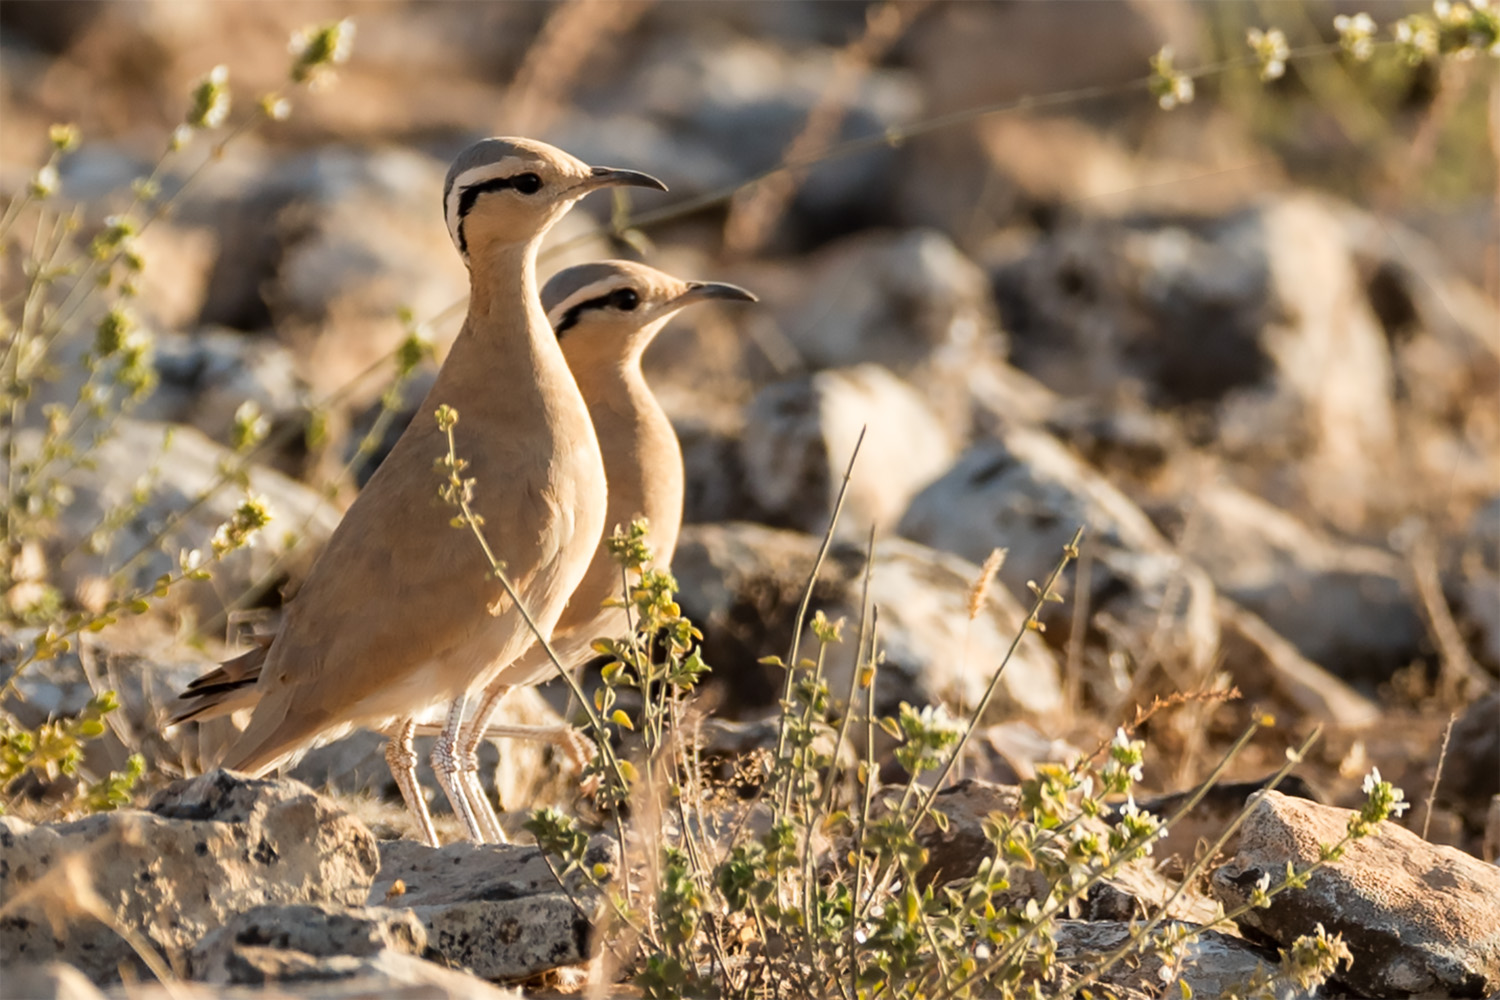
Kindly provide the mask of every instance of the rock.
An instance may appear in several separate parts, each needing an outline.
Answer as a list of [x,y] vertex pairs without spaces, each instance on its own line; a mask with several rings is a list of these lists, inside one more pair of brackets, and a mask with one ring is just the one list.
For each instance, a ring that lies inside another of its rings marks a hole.
[[[1196,930],[1183,945],[1181,965],[1165,971],[1160,951],[1148,948],[1134,960],[1120,961],[1102,977],[1102,985],[1115,989],[1133,990],[1140,996],[1186,996],[1219,997],[1243,992],[1253,976],[1274,975],[1279,968],[1275,956],[1219,930]],[[1068,920],[1059,922],[1055,936],[1058,960],[1086,974],[1096,962],[1123,946],[1136,928],[1130,922],[1116,921],[1085,922]],[[1276,978],[1272,988],[1278,1000],[1306,1000],[1310,995],[1286,981]],[[1158,929],[1165,932],[1189,925],[1168,920]]]
[[[288,348],[269,339],[252,337],[223,328],[211,328],[187,334],[158,334],[153,358],[161,381],[151,396],[134,412],[138,419],[190,425],[222,444],[232,444],[230,435],[238,408],[249,401],[269,423],[270,433],[285,432],[289,426],[301,429],[313,405],[306,386],[297,373],[297,360]],[[294,443],[272,454],[285,454],[301,447],[303,434],[297,433]],[[296,472],[291,464],[283,464],[283,471]]]
[[1220,598],[1217,605],[1222,628],[1220,649],[1223,668],[1248,698],[1264,697],[1287,706],[1302,717],[1350,729],[1367,727],[1381,719],[1380,705],[1304,656],[1290,643],[1260,618],[1226,598]]
[[[91,451],[92,464],[74,469],[63,479],[72,496],[48,542],[49,552],[66,555],[52,567],[51,581],[89,606],[95,603],[88,592],[138,552],[142,552],[124,578],[129,592],[150,592],[159,576],[179,570],[178,553],[195,548],[207,552],[214,533],[232,514],[246,493],[220,471],[232,458],[231,452],[192,429],[119,418],[110,438]],[[213,581],[180,585],[167,602],[170,607],[195,607],[203,618],[211,616],[254,587],[265,587],[285,578],[299,579],[339,520],[339,512],[313,490],[269,469],[252,465],[248,469],[248,493],[264,498],[274,518],[250,547],[231,553],[215,565]],[[30,431],[17,436],[21,455],[36,448],[40,438]],[[133,510],[132,494],[140,485],[146,488],[144,504]],[[102,527],[126,514],[117,529],[100,533]]]
[[1299,653],[1345,680],[1372,684],[1388,680],[1392,673],[1419,658],[1428,636],[1404,563],[1397,555],[1368,546],[1339,542],[1233,484],[1214,482],[1197,487],[1184,501],[1176,543],[1182,553],[1206,571],[1220,592],[1233,599],[1294,645]]
[[[816,537],[748,524],[688,525],[681,537],[673,564],[683,610],[704,633],[703,656],[714,669],[709,681],[729,689],[721,711],[734,717],[770,707],[781,694],[782,669],[759,664],[761,656],[784,653],[790,646],[792,624],[821,542]],[[981,572],[976,565],[897,538],[876,542],[869,597],[880,608],[879,645],[887,657],[876,685],[879,712],[893,712],[902,700],[915,706],[945,704],[958,710],[975,705],[1024,621],[1024,614],[1010,597],[994,586],[975,621],[968,621],[969,593]],[[847,618],[843,643],[828,650],[824,671],[837,698],[847,691],[860,608],[864,554],[854,546],[834,545],[813,589],[811,610],[823,610],[829,619]],[[1025,634],[1002,678],[991,710],[995,718],[1046,718],[1062,706],[1057,660],[1037,636]],[[809,631],[803,638],[802,652],[811,656],[818,644]]]
[[[437,850],[415,841],[382,841],[379,846],[381,862],[379,877],[371,885],[365,905],[414,907],[487,900],[511,900],[561,891],[556,878],[537,847],[512,844],[476,845],[465,841],[450,843]],[[612,841],[602,838],[588,849],[589,863],[611,864]]]
[[[827,46],[811,45],[785,49],[759,38],[743,37],[717,24],[681,34],[649,33],[641,48],[636,76],[625,85],[601,90],[595,103],[598,122],[574,121],[558,139],[566,149],[592,162],[615,162],[632,150],[631,165],[659,175],[681,194],[694,195],[773,167],[802,128],[841,71],[837,55]],[[894,151],[884,148],[810,167],[793,201],[772,230],[780,245],[812,246],[863,225],[889,223],[893,214],[890,194],[897,157]],[[919,82],[903,71],[876,64],[854,81],[831,140],[874,134],[917,117],[923,104]],[[617,114],[642,116],[656,128],[603,148],[616,135],[610,120]],[[666,143],[641,142],[668,122]]]
[[[119,704],[105,733],[86,745],[83,767],[89,774],[100,775],[123,769],[130,754],[139,750],[148,762],[183,760],[185,747],[175,733],[164,733],[161,724],[163,710],[189,682],[213,667],[214,660],[178,644],[169,655],[142,653],[125,647],[123,636],[110,630],[102,634],[85,632],[73,638],[73,649],[50,659],[31,663],[17,676],[11,676],[21,651],[30,649],[41,629],[30,626],[7,635],[0,629],[0,686],[10,685],[0,703],[0,709],[23,727],[33,729],[50,720],[78,718],[97,690],[83,666],[86,659],[98,682],[98,689],[115,691]],[[74,790],[76,776],[58,775],[56,781],[42,783],[44,794]]]
[[1210,416],[1201,431],[1234,465],[1245,484],[1283,507],[1303,502],[1341,529],[1357,531],[1376,513],[1390,472],[1381,457],[1392,454],[1397,442],[1391,352],[1351,256],[1335,202],[1296,194],[1217,219],[1078,223],[1060,228],[996,267],[993,276],[1003,321],[1011,339],[1011,361],[1062,394],[1108,400],[1137,384],[1153,407]]
[[190,948],[207,933],[238,913],[262,904],[331,903],[348,906],[363,903],[380,862],[375,840],[366,829],[333,804],[293,781],[249,779],[221,770],[167,787],[153,798],[149,811],[129,810],[98,814],[74,822],[36,827],[12,817],[0,817],[4,864],[0,869],[0,904],[7,914],[0,924],[0,962],[67,960],[98,983],[115,979],[121,964],[143,970],[129,945],[114,931],[88,914],[93,909],[139,934],[179,969]]
[[[716,799],[718,790],[729,792],[730,815],[717,817],[724,825],[717,828],[710,822],[709,838],[722,837],[722,828],[735,826],[740,821],[741,800],[761,790],[772,775],[780,729],[780,719],[771,717],[740,721],[710,716],[696,722],[693,734],[698,762],[706,779],[707,793],[705,798]],[[833,767],[824,772],[826,782],[837,784],[857,774],[859,759],[853,740],[847,739],[840,745],[835,727],[816,724],[811,751],[834,760]],[[757,823],[766,818],[756,812],[744,822]],[[709,813],[717,803],[710,800],[699,805]]]
[[[1453,848],[1431,845],[1413,833],[1387,821],[1370,836],[1350,844],[1344,857],[1313,874],[1307,889],[1279,894],[1268,909],[1250,909],[1239,921],[1285,946],[1320,923],[1331,933],[1341,933],[1353,956],[1352,966],[1340,975],[1355,992],[1380,997],[1435,995],[1486,997],[1500,988],[1500,869]],[[1319,845],[1341,840],[1351,812],[1271,793],[1256,805],[1242,829],[1240,847],[1233,859],[1212,873],[1212,889],[1228,909],[1242,905],[1263,876],[1279,882],[1289,862],[1303,869],[1319,860]]]
[[[1084,559],[1068,576],[1086,573],[1091,629],[1087,637],[1092,646],[1125,651],[1132,659],[1179,658],[1196,674],[1208,670],[1218,646],[1214,588],[1202,571],[1178,557],[1139,508],[1052,437],[1031,427],[1013,426],[967,450],[947,473],[915,497],[898,527],[904,537],[972,559],[983,559],[994,546],[1008,549],[998,575],[1010,593],[1028,607],[1034,599],[1028,584],[1046,581],[1078,527],[1086,527]],[[1043,618],[1056,642],[1062,642],[1070,627],[1072,606],[1049,605]],[[1071,587],[1064,579],[1058,589],[1065,595]]]
[[1479,833],[1484,830],[1493,797],[1500,794],[1500,691],[1495,691],[1473,702],[1453,726],[1438,792],[1439,800],[1456,808],[1470,832]]
[[322,958],[271,947],[245,945],[234,951],[230,966],[233,980],[203,988],[191,983],[173,983],[169,992],[161,987],[134,987],[129,994],[130,1000],[257,1000],[269,996],[299,1000],[368,1000],[372,997],[407,998],[411,1000],[521,1000],[520,992],[500,989],[472,974],[387,948],[366,957],[339,955]]
[[191,949],[190,964],[193,978],[214,983],[252,983],[304,977],[297,975],[278,975],[258,959],[270,951],[295,963],[300,959],[369,958],[388,950],[420,957],[428,944],[424,927],[409,911],[302,904],[261,906],[232,916],[224,925],[206,935]]
[[[1451,222],[1442,228],[1444,244],[1440,247],[1399,221],[1345,205],[1338,211],[1349,247],[1371,305],[1391,346],[1399,421],[1397,427],[1409,472],[1405,482],[1388,482],[1386,488],[1408,503],[1436,482],[1443,483],[1442,500],[1449,504],[1464,498],[1481,499],[1492,495],[1496,485],[1489,461],[1500,438],[1500,356],[1493,337],[1500,320],[1493,298],[1485,293],[1483,276],[1462,273],[1470,262],[1454,245],[1466,239],[1465,229],[1484,233],[1490,210],[1473,205],[1464,223]],[[1438,221],[1442,213],[1422,213],[1430,221]]]
[[[1221,851],[1232,856],[1240,842],[1240,833],[1229,829],[1253,795],[1267,787],[1274,775],[1257,780],[1217,782],[1204,790],[1196,803],[1187,808],[1192,799],[1200,794],[1198,788],[1146,797],[1138,802],[1141,809],[1165,820],[1177,817],[1153,852],[1169,872],[1183,871],[1194,862],[1202,845],[1213,844],[1228,832]],[[1321,798],[1306,780],[1295,774],[1289,774],[1274,787],[1278,793],[1320,803]]]
[[1047,737],[1030,724],[1018,720],[999,723],[976,731],[970,741],[972,762],[966,761],[964,773],[994,783],[1012,785],[1035,777],[1037,764],[1052,763],[1071,766],[1083,753],[1065,739]]
[[483,900],[413,908],[413,912],[425,925],[433,950],[451,964],[469,969],[480,978],[498,981],[522,980],[542,972],[587,961],[592,955],[592,918],[561,891],[516,899]]
[[745,488],[766,523],[819,535],[825,532],[857,442],[863,436],[837,529],[839,538],[864,539],[872,526],[880,533],[890,533],[912,496],[947,469],[955,453],[949,435],[917,392],[881,366],[868,364],[771,384],[760,391],[750,403],[739,445]]
[[50,962],[45,964],[8,965],[5,971],[4,994],[15,1000],[104,1000],[104,994],[79,970],[61,962]]
[[446,164],[414,150],[390,148],[375,151],[334,148],[288,160],[274,171],[250,202],[258,224],[269,225],[278,246],[263,293],[276,334],[302,359],[302,373],[320,396],[340,388],[395,347],[406,335],[397,313],[403,306],[419,317],[432,316],[467,298],[466,272],[446,230],[439,204]]
[[[521,980],[543,971],[577,963],[590,957],[592,902],[582,906],[562,888],[535,847],[457,843],[435,850],[412,841],[382,844],[382,876],[370,891],[370,902],[408,907],[426,928],[429,947],[452,965],[466,967],[482,978],[493,980]],[[609,844],[601,840],[590,847],[587,858],[608,865],[616,863]],[[569,887],[577,892],[576,877]]]
[[812,369],[839,368],[874,362],[913,384],[955,440],[967,433],[971,419],[969,393],[959,388],[983,379],[1005,354],[1005,344],[985,273],[963,255],[947,236],[930,228],[903,231],[863,233],[831,245],[806,264],[802,282],[775,301],[776,313],[783,335]]

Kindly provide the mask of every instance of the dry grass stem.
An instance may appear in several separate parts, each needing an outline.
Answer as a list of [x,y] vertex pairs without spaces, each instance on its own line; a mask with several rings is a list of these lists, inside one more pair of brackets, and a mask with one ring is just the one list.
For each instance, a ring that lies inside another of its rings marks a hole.
[[1424,820],[1421,835],[1424,840],[1428,839],[1428,835],[1433,812],[1435,799],[1441,782],[1444,767],[1450,744],[1452,732],[1458,717],[1457,713],[1451,713],[1445,729],[1438,756],[1434,774],[1425,804]]
[[584,65],[597,54],[600,47],[627,34],[651,6],[651,0],[572,0],[555,7],[527,52],[507,95],[507,102],[512,110],[504,125],[507,134],[528,135],[544,132],[561,109],[563,100],[577,79]]
[[1440,653],[1441,669],[1437,687],[1441,697],[1451,703],[1475,693],[1489,691],[1495,683],[1477,664],[1469,652],[1443,592],[1435,547],[1424,531],[1411,545],[1408,556],[1414,584],[1416,588],[1429,632]]
[[[871,68],[900,38],[927,5],[929,0],[888,0],[867,13],[865,33],[837,53],[835,68],[826,87],[808,115],[801,132],[792,140],[781,159],[784,164],[800,165],[813,160],[836,143],[841,124],[858,85]],[[807,167],[799,166],[775,174],[738,191],[731,200],[724,232],[725,250],[732,254],[752,255],[764,245],[778,219],[782,216],[806,176]]]

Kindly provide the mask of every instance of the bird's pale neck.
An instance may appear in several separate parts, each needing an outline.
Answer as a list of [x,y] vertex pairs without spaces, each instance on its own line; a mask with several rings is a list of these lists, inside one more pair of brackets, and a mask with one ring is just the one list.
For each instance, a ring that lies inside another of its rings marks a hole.
[[605,398],[622,399],[648,391],[642,370],[642,356],[668,318],[664,317],[640,329],[626,332],[615,330],[577,330],[566,333],[561,339],[562,350],[585,398],[591,400]]
[[[540,239],[523,243],[486,246],[473,252],[470,258],[470,298],[468,312],[470,323],[492,324],[496,321],[524,316],[535,325],[533,313],[541,313],[536,278],[536,260]],[[517,303],[527,304],[524,312],[515,308]],[[546,322],[543,314],[541,325],[546,329]]]

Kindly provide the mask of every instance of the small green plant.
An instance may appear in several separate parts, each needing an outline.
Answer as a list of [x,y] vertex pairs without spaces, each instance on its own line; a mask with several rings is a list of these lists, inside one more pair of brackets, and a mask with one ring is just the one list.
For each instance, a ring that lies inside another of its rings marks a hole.
[[[689,699],[708,669],[696,650],[697,631],[681,613],[671,575],[652,568],[645,523],[638,522],[611,537],[634,633],[595,645],[607,658],[598,689],[584,704],[599,755],[591,769],[625,858],[617,870],[588,860],[589,833],[578,820],[551,809],[537,810],[526,824],[561,880],[574,873],[603,908],[600,930],[613,975],[629,979],[646,996],[911,998],[1085,996],[1131,955],[1149,954],[1180,974],[1190,939],[1296,888],[1404,805],[1401,793],[1374,774],[1366,783],[1367,803],[1342,840],[1325,848],[1320,862],[1259,885],[1246,905],[1198,928],[1167,919],[1173,905],[1255,807],[1256,797],[1193,864],[1177,890],[1112,952],[1075,968],[1057,959],[1058,927],[1099,882],[1148,857],[1155,842],[1194,806],[1259,731],[1275,721],[1259,714],[1179,811],[1163,819],[1138,808],[1132,792],[1141,778],[1146,746],[1122,728],[1108,744],[1069,767],[1043,766],[1020,787],[1014,810],[994,813],[983,824],[989,850],[967,870],[938,881],[931,869],[933,836],[950,828],[936,798],[988,703],[1006,663],[997,664],[989,689],[968,719],[954,720],[940,710],[901,705],[894,717],[877,717],[878,615],[870,608],[859,628],[858,660],[844,701],[830,691],[825,672],[828,650],[844,641],[844,623],[815,612],[804,619],[817,647],[803,658],[800,627],[788,658],[769,658],[786,676],[775,755],[757,793],[746,803],[708,782],[691,733]],[[1246,997],[1270,997],[1286,981],[1310,988],[1326,980],[1349,954],[1341,940],[1320,930],[1283,951],[1280,967],[1244,985]],[[454,509],[453,526],[473,532],[513,601],[517,595],[493,555],[471,502],[478,488],[453,444],[457,412],[445,406],[435,414],[448,446],[437,460],[441,498]],[[1040,627],[1040,615],[1077,551],[1077,535],[1044,583],[1033,586],[1034,602],[1015,640]],[[874,757],[877,731],[893,741],[907,781],[883,786]],[[839,767],[854,732],[865,735],[853,781]],[[1274,789],[1318,736],[1315,731],[1265,787]],[[614,749],[632,732],[640,737],[630,761]]]
[[[106,729],[105,716],[119,708],[118,700],[112,691],[93,696],[79,715],[70,719],[45,722],[34,729],[20,728],[10,717],[0,714],[0,789],[8,789],[18,779],[30,771],[49,784],[64,776],[78,776],[84,759],[86,743],[103,735]],[[106,811],[130,803],[132,790],[144,771],[145,763],[140,754],[131,754],[124,771],[110,773],[102,778],[80,780],[69,801],[58,810],[63,813]],[[0,795],[0,813],[13,803],[13,799]]]
[[[95,453],[156,386],[152,333],[135,308],[147,263],[138,238],[171,210],[203,170],[242,134],[288,115],[291,103],[277,92],[263,95],[252,114],[231,127],[234,103],[228,68],[217,65],[194,84],[181,122],[170,132],[155,168],[132,183],[129,202],[87,235],[83,207],[60,203],[59,165],[82,141],[74,125],[56,125],[50,131],[51,153],[25,188],[0,211],[0,259],[16,262],[19,283],[0,292],[0,454],[6,486],[0,523],[0,626],[22,641],[0,693],[19,698],[14,681],[29,665],[67,653],[79,632],[103,630],[125,617],[144,613],[184,581],[206,579],[219,559],[253,542],[272,516],[262,500],[247,495],[201,550],[178,552],[178,568],[142,588],[130,583],[132,566],[155,549],[179,519],[209,498],[205,495],[178,512],[154,537],[113,567],[83,601],[63,594],[49,577],[48,542],[73,500],[69,474],[93,466]],[[100,691],[82,716],[26,730],[0,711],[5,763],[0,769],[0,794],[25,771],[50,780],[78,769],[85,743],[103,733],[102,718],[114,707],[113,693]],[[346,21],[303,31],[294,39],[291,81],[297,85],[325,80],[348,55],[353,26]],[[224,468],[215,489],[248,485],[244,463],[268,433],[267,422],[251,405],[237,412],[231,442],[240,463]],[[153,490],[150,475],[85,533],[81,546],[96,554],[109,552],[115,533],[138,515]],[[107,808],[123,803],[143,768],[137,756],[122,773],[82,785],[67,809]],[[163,195],[161,179],[188,150],[205,139],[213,150],[170,195]],[[59,402],[61,387],[72,380],[79,386]]]

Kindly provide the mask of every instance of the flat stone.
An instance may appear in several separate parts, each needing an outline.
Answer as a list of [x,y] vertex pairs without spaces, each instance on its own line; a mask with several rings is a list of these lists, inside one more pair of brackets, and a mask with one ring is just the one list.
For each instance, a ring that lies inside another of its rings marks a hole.
[[190,947],[236,914],[265,903],[363,903],[379,864],[375,839],[361,823],[296,781],[249,779],[231,772],[217,771],[170,786],[155,796],[148,811],[128,810],[97,814],[78,821],[36,827],[14,817],[0,817],[0,956],[0,964],[65,960],[97,982],[114,981],[122,962],[147,975],[129,944],[78,904],[88,899],[117,923],[138,932],[175,967],[184,967]]
[[220,983],[256,982],[299,977],[292,970],[281,976],[274,971],[275,963],[284,960],[294,966],[303,959],[309,968],[321,959],[338,958],[359,959],[374,956],[388,949],[420,957],[428,945],[425,929],[410,911],[371,907],[359,908],[303,904],[286,906],[261,906],[234,916],[221,927],[207,934],[192,950],[190,962],[194,979]]

